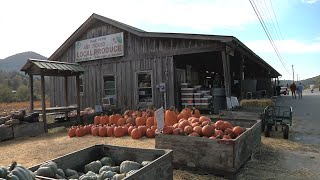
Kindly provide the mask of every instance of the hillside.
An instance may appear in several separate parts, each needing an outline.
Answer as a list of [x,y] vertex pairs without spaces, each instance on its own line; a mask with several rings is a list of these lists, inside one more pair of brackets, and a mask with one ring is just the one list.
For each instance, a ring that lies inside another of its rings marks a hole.
[[21,68],[26,62],[29,58],[37,59],[41,59],[46,60],[47,58],[37,53],[30,51],[29,52],[25,52],[16,54],[8,57],[4,59],[0,60],[0,70],[8,72],[13,71],[20,71]]
[[[306,87],[308,87],[313,84],[314,85],[316,85],[316,87],[320,86],[320,75],[310,78],[299,81]],[[284,86],[285,85],[288,83],[289,84],[293,83],[292,82],[292,80],[280,80],[280,84]]]

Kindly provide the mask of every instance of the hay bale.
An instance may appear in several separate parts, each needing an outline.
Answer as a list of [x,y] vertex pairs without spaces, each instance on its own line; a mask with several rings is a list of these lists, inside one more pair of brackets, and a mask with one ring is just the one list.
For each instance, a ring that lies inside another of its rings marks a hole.
[[240,101],[240,106],[243,107],[259,107],[264,108],[268,106],[271,106],[272,104],[272,100],[270,99],[244,99]]

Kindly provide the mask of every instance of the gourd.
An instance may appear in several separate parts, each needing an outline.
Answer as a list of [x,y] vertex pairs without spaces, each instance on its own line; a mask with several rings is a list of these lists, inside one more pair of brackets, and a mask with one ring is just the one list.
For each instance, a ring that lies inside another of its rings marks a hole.
[[126,176],[124,173],[122,174],[116,174],[113,176],[113,180],[121,180],[125,178]]
[[115,164],[112,158],[108,157],[103,157],[100,161],[103,167],[104,166],[113,166]]
[[112,177],[116,174],[112,171],[104,171],[99,174],[99,179],[105,180],[103,179],[111,178],[109,179],[114,178]]
[[49,161],[44,163],[39,167],[49,167],[55,175],[57,172],[57,170],[58,168],[56,163],[52,161]]
[[120,173],[127,173],[132,170],[137,170],[142,166],[138,163],[133,161],[126,161],[128,160],[124,161],[120,164]]
[[85,173],[88,173],[86,172],[91,171],[95,173],[98,173],[99,171],[102,167],[102,163],[99,161],[94,161],[86,165],[85,166]]
[[111,167],[112,171],[115,172],[120,173],[120,166],[115,166]]
[[171,109],[166,110],[165,115],[165,126],[171,126],[176,123],[177,123],[177,115],[176,115],[174,107],[169,108]]
[[0,178],[6,178],[8,174],[8,172],[7,168],[3,167],[0,167]]
[[88,171],[87,173],[79,177],[79,180],[98,180],[98,175],[91,171]]
[[57,169],[57,175],[61,176],[61,177],[65,178],[66,176],[63,170],[61,169]]
[[66,169],[65,174],[66,177],[71,178],[69,177],[74,177],[78,176],[79,178],[78,172],[74,170],[70,169]]
[[12,163],[12,164],[9,169],[10,172],[8,176],[9,179],[14,180],[18,179],[23,180],[33,180],[35,179],[35,175],[31,171],[20,165],[16,165],[18,164],[16,162]]
[[56,175],[52,170],[50,167],[39,167],[39,168],[36,172],[35,170],[35,174],[41,176],[54,178]]
[[99,174],[105,171],[112,171],[112,170],[111,166],[104,166],[99,170]]

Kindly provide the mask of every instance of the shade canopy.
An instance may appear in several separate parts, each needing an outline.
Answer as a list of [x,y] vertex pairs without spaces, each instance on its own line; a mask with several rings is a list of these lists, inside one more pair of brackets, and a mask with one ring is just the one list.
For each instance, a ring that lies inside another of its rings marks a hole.
[[26,63],[21,69],[22,72],[23,70],[26,74],[33,75],[56,76],[76,76],[80,74],[84,73],[84,69],[77,63],[70,63],[54,61],[45,60],[33,59],[28,59]]

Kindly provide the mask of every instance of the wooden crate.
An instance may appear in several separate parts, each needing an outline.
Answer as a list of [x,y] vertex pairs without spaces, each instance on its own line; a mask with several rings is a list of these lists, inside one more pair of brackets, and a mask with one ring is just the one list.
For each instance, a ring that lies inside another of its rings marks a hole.
[[12,126],[8,127],[10,126],[4,126],[0,127],[0,141],[4,141],[7,140],[12,139],[14,138],[13,134],[13,130]]
[[219,110],[219,116],[224,118],[239,119],[249,119],[253,120],[260,119],[261,117],[261,113],[255,112],[236,111]]
[[173,149],[173,164],[175,168],[181,168],[190,170],[201,173],[210,173],[224,176],[234,178],[239,169],[249,160],[254,149],[261,144],[261,120],[227,119],[230,123],[247,128],[245,132],[235,139],[228,141],[215,139],[215,140],[199,137],[195,137],[171,135],[160,134],[155,137],[155,148],[168,149]]
[[21,124],[13,126],[13,130],[14,138],[25,137],[32,137],[37,136],[41,134],[45,133],[44,128],[44,123],[42,122],[34,122],[36,123],[31,123]]
[[[131,160],[140,163],[143,161],[152,161],[151,163],[141,168],[135,173],[128,177],[124,179],[128,180],[135,179],[144,180],[148,180],[152,179],[157,180],[168,180],[173,179],[172,150],[156,149],[144,149],[124,147],[119,146],[105,145],[97,145],[86,148],[80,150],[57,158],[52,160],[57,163],[58,167],[64,170],[68,168],[76,170],[80,172],[84,172],[84,166],[89,163],[95,160],[99,160],[103,157],[108,156],[115,160],[116,165],[119,165],[122,161],[127,160]],[[38,169],[41,164],[29,168],[33,171]],[[48,178],[41,178],[44,179],[50,179]]]

